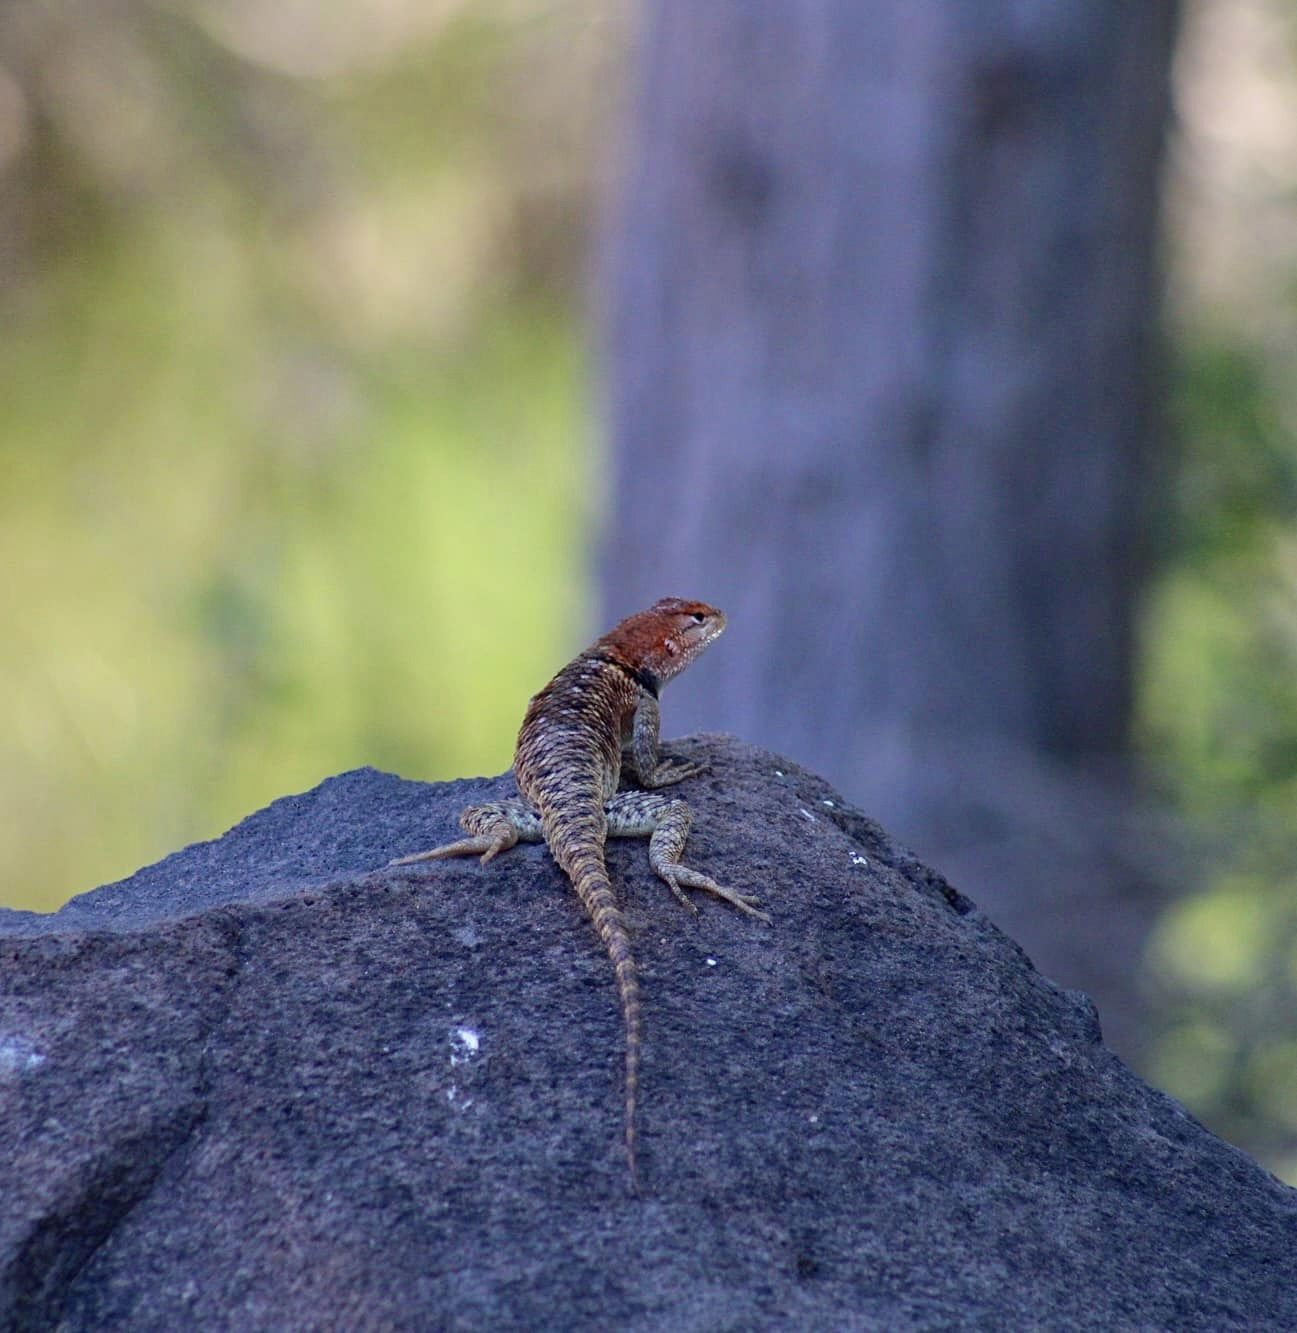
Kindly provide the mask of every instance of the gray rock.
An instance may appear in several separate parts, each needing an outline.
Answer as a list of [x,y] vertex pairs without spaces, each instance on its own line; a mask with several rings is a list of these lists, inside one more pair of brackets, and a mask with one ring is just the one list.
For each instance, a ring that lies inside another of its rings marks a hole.
[[682,789],[697,813],[688,859],[726,883],[760,890],[776,918],[768,928],[709,899],[689,918],[650,873],[643,842],[613,843],[608,854],[641,961],[647,1038],[641,1088],[642,1200],[630,1194],[621,1146],[622,1032],[610,966],[545,849],[519,846],[486,868],[467,860],[375,871],[392,857],[451,837],[462,804],[511,788],[508,779],[429,786],[362,769],[271,805],[225,835],[76,900],[56,914],[0,913],[0,1308],[7,1328],[629,1328],[1297,1328],[1297,1195],[1135,1077],[1102,1045],[1093,1005],[1052,985],[978,910],[813,775],[727,738],[701,737],[671,747],[715,766]]

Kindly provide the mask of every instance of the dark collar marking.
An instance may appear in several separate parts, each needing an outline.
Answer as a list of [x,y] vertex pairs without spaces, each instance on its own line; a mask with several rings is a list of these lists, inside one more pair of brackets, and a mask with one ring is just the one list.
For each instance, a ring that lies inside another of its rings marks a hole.
[[647,692],[655,698],[659,698],[660,683],[657,677],[651,672],[645,668],[635,668],[625,662],[605,653],[597,653],[590,655],[595,659],[606,663],[616,668],[634,680]]

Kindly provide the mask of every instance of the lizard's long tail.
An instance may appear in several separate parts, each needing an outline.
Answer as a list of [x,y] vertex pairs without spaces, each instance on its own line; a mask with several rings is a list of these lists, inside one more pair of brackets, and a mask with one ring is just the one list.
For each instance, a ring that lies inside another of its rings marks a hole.
[[568,821],[554,820],[554,827],[546,829],[548,840],[604,944],[614,968],[625,1029],[625,1145],[632,1186],[638,1195],[640,1189],[636,1158],[636,1101],[641,1043],[641,1018],[638,976],[621,910],[616,903],[604,859],[601,831],[584,827],[578,828]]

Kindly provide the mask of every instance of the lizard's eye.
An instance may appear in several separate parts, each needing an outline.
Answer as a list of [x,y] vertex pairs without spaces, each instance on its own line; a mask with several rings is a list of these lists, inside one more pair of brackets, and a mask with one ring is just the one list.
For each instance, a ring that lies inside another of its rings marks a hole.
[[698,612],[694,612],[691,617],[694,622],[698,624],[704,623],[705,617],[703,613]]

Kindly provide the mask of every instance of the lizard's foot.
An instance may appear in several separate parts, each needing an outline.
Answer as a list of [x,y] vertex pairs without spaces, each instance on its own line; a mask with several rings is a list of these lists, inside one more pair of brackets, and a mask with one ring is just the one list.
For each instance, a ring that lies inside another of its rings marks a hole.
[[710,767],[709,763],[690,761],[668,761],[661,762],[648,781],[642,784],[651,790],[670,785],[708,772]]
[[605,807],[607,833],[617,837],[650,836],[649,857],[653,871],[668,885],[678,902],[696,914],[697,908],[684,892],[685,888],[700,889],[712,894],[747,914],[769,923],[770,917],[758,907],[758,897],[724,887],[703,873],[682,864],[681,859],[692,819],[691,811],[683,800],[660,796],[652,792],[628,790],[617,794]]
[[392,860],[388,864],[394,866],[465,855],[479,855],[484,864],[520,841],[543,841],[539,816],[521,801],[503,801],[486,805],[467,807],[460,816],[460,823],[470,837],[448,844]]
[[677,863],[653,868],[668,884],[679,901],[696,913],[698,909],[684,894],[680,886],[704,890],[718,897],[747,914],[771,925],[771,917],[759,908],[760,900],[757,896],[738,892],[721,885],[706,875],[683,865]]
[[491,838],[480,836],[460,840],[456,842],[391,860],[387,864],[391,867],[450,857],[480,854],[484,864],[500,852],[513,845],[517,838]]
[[685,868],[678,866],[667,866],[664,871],[654,867],[655,871],[667,884],[676,900],[693,915],[698,916],[698,908],[681,889],[679,871]]

